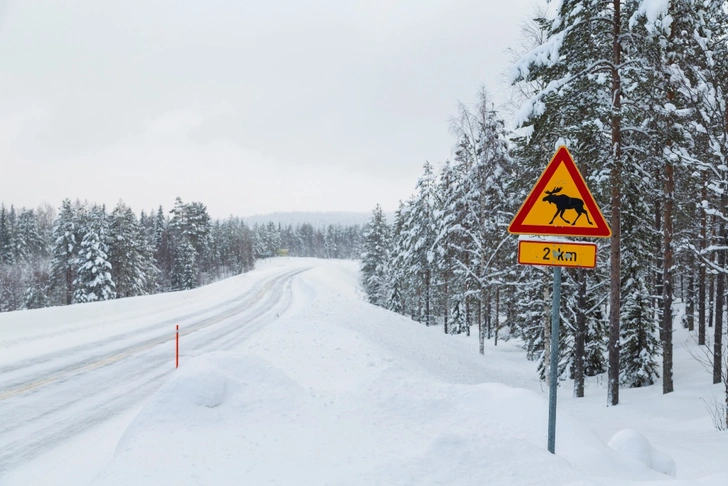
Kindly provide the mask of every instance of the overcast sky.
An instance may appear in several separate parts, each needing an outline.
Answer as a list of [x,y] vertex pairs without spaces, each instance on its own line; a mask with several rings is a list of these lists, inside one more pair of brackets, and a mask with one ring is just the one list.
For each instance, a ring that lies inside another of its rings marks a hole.
[[0,1],[0,202],[33,208],[45,201],[57,207],[65,196],[114,205],[121,197],[137,211],[162,205],[169,210],[176,196],[205,203],[213,216],[247,215],[281,211],[370,211],[377,202],[389,211],[411,194],[425,159],[438,164],[450,156],[454,141],[448,130],[448,118],[455,113],[457,100],[471,101],[482,82],[498,101],[505,90],[501,78],[510,61],[505,49],[517,46],[521,21],[533,10],[536,0],[148,0]]

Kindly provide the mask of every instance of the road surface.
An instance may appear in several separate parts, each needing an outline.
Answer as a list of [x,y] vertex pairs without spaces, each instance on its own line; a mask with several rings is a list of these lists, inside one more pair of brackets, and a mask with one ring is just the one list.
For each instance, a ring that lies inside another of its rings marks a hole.
[[[127,299],[129,304],[113,307],[97,304],[99,319],[86,317],[77,324],[66,322],[63,335],[54,340],[63,347],[54,350],[52,343],[35,347],[44,350],[14,361],[0,363],[0,454],[0,476],[45,452],[139,404],[152,393],[174,372],[175,326],[180,325],[180,360],[206,352],[233,348],[283,312],[291,301],[291,281],[307,268],[284,267],[237,277],[225,284],[226,300],[210,299],[170,309],[170,299],[156,299],[167,307],[158,309],[146,300],[142,316],[132,310],[136,299]],[[0,323],[0,351],[9,353],[38,337],[28,323],[27,337],[14,328],[13,339],[2,339],[14,322],[11,316]],[[60,314],[46,311],[38,313],[38,319],[52,319]],[[236,296],[229,288],[234,284],[240,288]],[[73,312],[72,307],[57,309],[61,312]],[[46,328],[53,328],[52,323],[43,323]]]

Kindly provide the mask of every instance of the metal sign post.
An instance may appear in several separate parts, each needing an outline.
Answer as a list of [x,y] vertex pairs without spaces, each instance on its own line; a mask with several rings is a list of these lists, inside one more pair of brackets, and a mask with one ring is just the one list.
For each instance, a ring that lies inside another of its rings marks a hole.
[[555,455],[556,412],[558,381],[559,329],[560,314],[561,270],[561,266],[554,266],[554,277],[552,303],[551,330],[550,373],[549,403],[548,434],[548,451]]
[[[511,234],[545,236],[568,236],[605,238],[611,236],[611,231],[567,148],[562,146],[557,151],[510,224],[508,230]],[[562,240],[554,241],[538,238],[521,238],[518,247],[518,264],[554,267],[553,299],[552,303],[548,435],[548,450],[555,455],[556,412],[558,383],[560,300],[562,267],[592,268],[596,266],[597,248],[595,244]]]

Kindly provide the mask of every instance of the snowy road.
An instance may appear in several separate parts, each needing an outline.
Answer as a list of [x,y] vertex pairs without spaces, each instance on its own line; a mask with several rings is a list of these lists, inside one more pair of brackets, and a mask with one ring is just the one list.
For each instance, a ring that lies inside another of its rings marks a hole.
[[[39,310],[0,314],[0,485],[5,486],[53,485],[134,486],[168,484],[326,484],[359,485],[382,484],[617,485],[654,484],[720,486],[728,484],[725,462],[728,437],[713,430],[701,398],[717,391],[686,350],[676,350],[678,391],[664,398],[659,385],[636,390],[625,389],[620,407],[604,408],[605,388],[590,380],[586,398],[572,399],[568,382],[560,393],[556,456],[546,451],[547,395],[518,340],[486,343],[485,356],[480,356],[476,337],[445,335],[440,327],[428,327],[365,302],[361,293],[357,262],[291,258],[262,262],[256,271],[190,291]],[[631,428],[641,433],[655,449],[675,459],[678,481],[606,445],[617,431]],[[180,370],[174,370],[174,328],[180,324]],[[677,329],[678,343],[688,331]]]
[[307,269],[287,267],[255,272],[254,277],[245,275],[200,289],[167,295],[56,309],[52,314],[46,310],[26,312],[32,319],[20,330],[11,313],[0,323],[0,418],[0,474],[17,466],[139,403],[155,391],[174,370],[174,326],[180,324],[180,360],[210,351],[231,349],[273,319],[290,304],[290,285],[294,277]]

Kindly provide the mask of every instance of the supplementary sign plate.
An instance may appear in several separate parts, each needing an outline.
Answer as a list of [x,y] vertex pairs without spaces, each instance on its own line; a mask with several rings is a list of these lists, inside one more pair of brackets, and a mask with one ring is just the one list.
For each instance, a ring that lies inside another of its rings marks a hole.
[[592,268],[596,267],[596,256],[597,248],[596,244],[590,243],[555,241],[529,240],[520,240],[518,247],[518,263],[526,265],[535,265]]
[[508,229],[509,233],[522,234],[591,237],[611,237],[611,231],[568,150],[563,145],[557,151],[514,218]]

